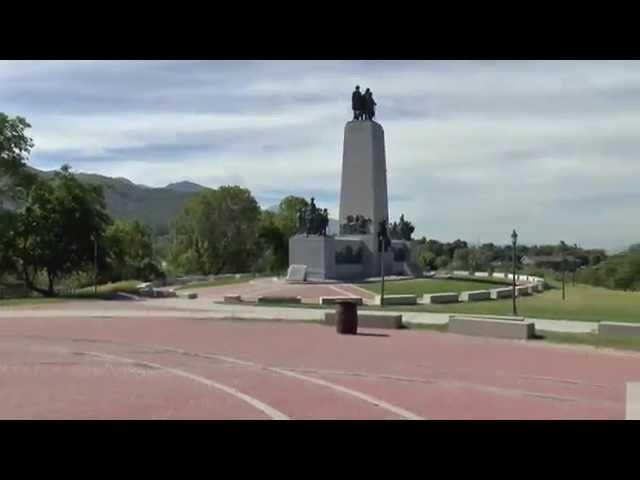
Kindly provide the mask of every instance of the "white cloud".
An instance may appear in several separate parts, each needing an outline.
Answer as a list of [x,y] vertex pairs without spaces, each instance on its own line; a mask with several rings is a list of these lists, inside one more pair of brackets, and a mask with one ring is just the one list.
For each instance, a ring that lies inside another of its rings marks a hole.
[[231,182],[247,186],[261,198],[271,198],[281,192],[303,194],[315,191],[336,192],[334,201],[325,201],[335,216],[337,210],[343,127],[350,114],[349,97],[354,84],[372,88],[379,104],[379,120],[385,128],[392,217],[404,212],[417,226],[417,232],[439,238],[506,242],[511,228],[519,228],[524,242],[550,242],[562,238],[586,245],[614,246],[640,240],[640,230],[630,219],[640,217],[640,193],[637,189],[640,118],[640,62],[352,62],[342,61],[224,62],[0,62],[0,101],[30,120],[37,147],[32,158],[36,164],[70,156],[76,167],[156,186],[185,178],[211,186]]

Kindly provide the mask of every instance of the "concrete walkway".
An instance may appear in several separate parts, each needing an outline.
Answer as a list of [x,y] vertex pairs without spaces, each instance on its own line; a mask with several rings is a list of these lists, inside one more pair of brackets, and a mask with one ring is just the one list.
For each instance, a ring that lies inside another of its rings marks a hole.
[[[0,318],[17,317],[143,317],[228,318],[247,319],[271,319],[297,321],[323,321],[325,309],[286,307],[272,307],[214,303],[210,299],[202,298],[190,300],[183,298],[166,298],[164,299],[148,299],[132,302],[124,301],[120,302],[106,301],[86,303],[86,301],[3,308],[0,312]],[[598,323],[566,320],[554,320],[527,318],[534,321],[537,330],[543,330],[559,332],[581,333],[596,332]],[[431,325],[442,325],[448,322],[449,314],[439,313],[395,311],[385,309],[384,313],[393,314],[402,314],[404,323]]]

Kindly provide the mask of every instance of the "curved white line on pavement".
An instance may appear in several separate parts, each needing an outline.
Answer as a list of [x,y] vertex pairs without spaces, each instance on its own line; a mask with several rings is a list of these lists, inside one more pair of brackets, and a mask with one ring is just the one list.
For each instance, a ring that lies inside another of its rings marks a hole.
[[346,394],[354,396],[374,405],[392,412],[397,415],[409,420],[424,420],[424,418],[404,409],[395,406],[371,396],[327,381],[281,369],[267,367],[267,370],[276,372],[296,378],[318,384]]
[[244,401],[253,407],[261,411],[274,420],[291,420],[288,416],[255,398],[245,394],[235,389],[200,376],[178,369],[154,363],[136,360],[124,357],[94,352],[82,352],[82,353],[95,356],[101,358],[151,367],[166,371],[178,376],[184,377],[206,385],[212,387],[216,388]]
[[341,294],[346,296],[350,298],[354,298],[357,297],[354,293],[347,291],[334,285],[329,285],[330,288],[336,291]]
[[350,395],[389,411],[403,418],[410,420],[423,420],[426,419],[406,410],[369,395],[327,381],[293,372],[288,370],[274,367],[270,367],[221,355],[201,353],[194,353],[175,348],[162,346],[153,346],[181,354],[214,359],[239,364],[244,366],[257,368],[277,373],[320,385],[345,394]]

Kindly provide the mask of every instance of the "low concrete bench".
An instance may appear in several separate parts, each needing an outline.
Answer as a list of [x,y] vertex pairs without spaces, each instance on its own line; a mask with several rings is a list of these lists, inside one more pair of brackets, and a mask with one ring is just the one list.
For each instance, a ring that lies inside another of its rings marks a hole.
[[449,316],[449,320],[452,317],[463,317],[467,318],[488,319],[493,320],[512,321],[524,321],[526,317],[516,316],[510,316],[488,315],[464,314],[453,314]]
[[605,336],[640,336],[640,324],[635,324],[615,322],[599,322],[598,327],[598,334]]
[[358,305],[362,305],[364,300],[360,297],[319,297],[319,305],[333,305],[340,301],[346,301],[355,303]]
[[640,420],[640,381],[636,382],[626,382],[626,405],[625,420]]
[[454,292],[446,292],[448,293],[428,294],[423,295],[422,303],[427,304],[457,303],[459,300],[459,294]]
[[[417,297],[414,295],[384,295],[384,305],[417,305]],[[376,294],[374,303],[377,305],[381,305],[381,296]]]
[[257,303],[301,303],[302,300],[300,296],[295,297],[279,296],[258,296],[257,299]]
[[497,299],[512,298],[513,294],[513,291],[511,287],[505,288],[507,287],[503,288],[499,288],[490,290],[490,294],[492,299]]
[[240,295],[225,295],[223,298],[223,302],[226,303],[242,303],[242,299]]
[[460,302],[480,301],[487,300],[491,300],[491,292],[488,290],[482,290],[478,291],[472,291],[462,292],[459,296]]
[[[358,312],[358,328],[398,329],[402,327],[402,314],[378,314]],[[326,312],[324,318],[325,323],[332,325],[336,324],[336,312]]]
[[531,291],[531,287],[526,285],[522,286],[517,286],[516,289],[516,296],[529,296],[532,294]]
[[535,324],[531,321],[522,321],[500,320],[457,315],[452,315],[449,320],[448,331],[453,333],[476,336],[481,336],[512,339],[529,339],[534,337],[535,333]]
[[192,292],[187,294],[184,296],[188,299],[197,299],[198,297],[198,293]]

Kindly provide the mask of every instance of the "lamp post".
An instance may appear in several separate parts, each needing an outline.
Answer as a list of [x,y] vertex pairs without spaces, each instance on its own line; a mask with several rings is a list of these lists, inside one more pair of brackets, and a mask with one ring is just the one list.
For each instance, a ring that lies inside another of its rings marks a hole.
[[566,298],[565,288],[566,272],[566,253],[565,251],[566,245],[564,241],[561,241],[560,244],[561,248],[562,262],[562,300],[564,301]]
[[98,251],[97,240],[94,234],[92,237],[94,245],[94,292],[97,296],[98,285],[97,287],[98,275],[98,268],[97,263]]
[[378,249],[380,257],[381,288],[380,304],[381,308],[384,306],[384,254],[388,249],[388,238],[387,223],[386,219],[381,221],[379,225],[378,240]]
[[514,229],[511,235],[512,241],[513,252],[512,253],[513,269],[512,284],[512,292],[513,312],[513,316],[517,316],[516,297],[516,250],[518,234]]

